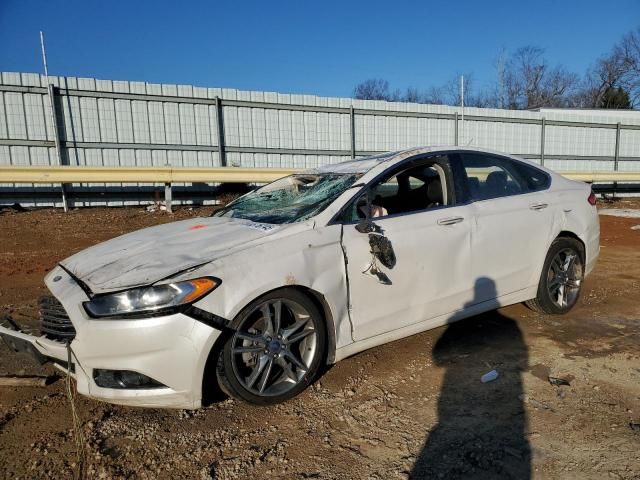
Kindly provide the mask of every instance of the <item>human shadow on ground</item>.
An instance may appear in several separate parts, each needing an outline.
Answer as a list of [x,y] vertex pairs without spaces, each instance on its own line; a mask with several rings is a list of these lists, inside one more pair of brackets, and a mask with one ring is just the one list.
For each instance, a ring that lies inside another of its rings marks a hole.
[[[491,311],[465,320],[449,324],[433,348],[432,356],[435,364],[446,369],[438,403],[438,422],[428,435],[412,469],[410,479],[453,478],[491,479],[529,479],[531,475],[531,451],[527,436],[527,419],[522,399],[523,391],[521,375],[528,367],[528,353],[521,331],[514,320],[497,311]],[[495,283],[486,277],[476,280],[475,298],[479,298],[478,291],[495,290]],[[480,376],[494,369],[498,371],[499,377],[493,382],[481,383]]]

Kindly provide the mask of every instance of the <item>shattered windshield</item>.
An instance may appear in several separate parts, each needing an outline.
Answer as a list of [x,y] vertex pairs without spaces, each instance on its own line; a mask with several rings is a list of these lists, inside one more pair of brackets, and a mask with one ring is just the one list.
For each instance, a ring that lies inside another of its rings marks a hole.
[[290,223],[307,219],[318,214],[323,210],[348,188],[352,186],[360,174],[310,173],[312,174],[298,174],[286,177],[251,192],[236,200],[214,214],[216,216],[239,218],[260,222],[277,224]]

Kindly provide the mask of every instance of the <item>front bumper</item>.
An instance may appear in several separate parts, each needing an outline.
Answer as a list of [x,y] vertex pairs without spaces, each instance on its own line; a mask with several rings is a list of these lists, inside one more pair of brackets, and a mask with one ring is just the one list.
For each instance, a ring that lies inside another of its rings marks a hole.
[[[78,392],[93,398],[117,404],[148,407],[197,408],[201,406],[203,373],[209,353],[221,332],[214,328],[181,313],[141,319],[125,319],[103,320],[90,319],[83,310],[81,303],[89,298],[71,276],[58,266],[45,278],[48,288],[64,307],[77,332],[69,347],[64,343],[49,339],[43,336],[38,337],[0,325],[0,335],[12,349],[31,353],[39,362],[51,360],[66,369],[69,354],[71,354],[71,373],[76,379]],[[128,370],[143,374],[167,387],[143,389],[116,389],[99,387],[93,380],[93,369],[116,370]]]

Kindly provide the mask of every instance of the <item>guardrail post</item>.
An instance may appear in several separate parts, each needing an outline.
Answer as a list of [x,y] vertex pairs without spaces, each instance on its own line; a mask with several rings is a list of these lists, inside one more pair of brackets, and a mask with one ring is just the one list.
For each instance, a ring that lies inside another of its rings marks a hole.
[[[64,155],[61,137],[61,130],[59,125],[56,96],[56,87],[52,84],[48,84],[47,88],[47,92],[50,100],[52,121],[54,132],[54,140],[57,159],[60,166],[64,165]],[[66,185],[62,182],[61,187],[62,202],[64,211],[68,212]]]
[[545,155],[545,137],[546,123],[546,119],[543,117],[541,120],[541,134],[540,139],[541,137],[540,144],[540,165],[544,167]]
[[215,96],[216,116],[217,127],[218,137],[218,147],[220,162],[221,166],[225,167],[227,164],[225,146],[224,130],[223,107],[221,100],[218,96]]
[[615,150],[614,157],[614,171],[618,171],[619,165],[619,155],[620,145],[621,127],[621,123],[618,122],[616,126]]
[[459,129],[458,131],[459,125],[459,115],[457,111],[456,111],[454,115],[454,145],[457,146],[459,145]]
[[350,108],[350,138],[351,146],[350,144],[351,152],[351,158],[354,159],[356,158],[356,152],[355,129],[355,117],[354,108],[352,105]]
[[165,188],[164,197],[166,210],[168,213],[172,213],[172,185],[169,181],[165,183]]
[[[619,121],[616,126],[615,150],[614,153],[614,171],[618,171],[619,167],[619,150],[620,144],[621,128],[621,124]],[[613,182],[613,195],[615,195],[617,188],[617,182]]]

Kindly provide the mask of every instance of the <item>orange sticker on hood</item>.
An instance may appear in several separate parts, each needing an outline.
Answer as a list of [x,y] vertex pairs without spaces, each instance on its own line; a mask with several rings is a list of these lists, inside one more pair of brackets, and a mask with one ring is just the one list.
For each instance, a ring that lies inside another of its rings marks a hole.
[[189,230],[196,230],[204,228],[208,225],[205,224],[197,224],[190,227]]

